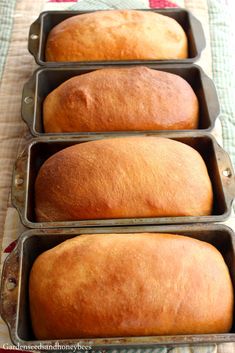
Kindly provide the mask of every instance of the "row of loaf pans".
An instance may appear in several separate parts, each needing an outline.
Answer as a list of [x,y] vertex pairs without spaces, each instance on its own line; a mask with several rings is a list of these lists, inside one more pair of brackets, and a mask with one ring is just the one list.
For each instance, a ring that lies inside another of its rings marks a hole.
[[189,236],[209,243],[216,247],[221,253],[228,267],[234,288],[235,288],[235,237],[233,231],[229,228],[223,225],[206,224],[208,225],[196,224],[198,225],[143,226],[139,227],[115,227],[75,229],[71,229],[63,230],[59,229],[49,230],[30,230],[23,233],[20,237],[16,247],[12,253],[8,256],[4,264],[2,275],[2,285],[0,309],[2,317],[8,326],[12,341],[16,344],[26,347],[41,350],[45,347],[50,345],[50,351],[55,344],[63,346],[67,345],[74,346],[78,344],[85,346],[91,346],[93,351],[100,349],[133,348],[154,348],[166,346],[175,346],[188,344],[192,345],[197,344],[235,342],[235,327],[234,323],[230,333],[224,334],[208,334],[161,336],[98,338],[82,339],[84,338],[61,340],[52,340],[40,341],[35,339],[31,325],[29,311],[28,284],[30,270],[34,261],[38,255],[66,240],[81,234],[110,233],[137,233],[145,232],[172,233]]
[[50,66],[59,67],[69,65],[77,66],[90,65],[124,64],[165,63],[185,63],[189,64],[194,62],[199,59],[202,51],[205,47],[205,38],[201,24],[191,13],[184,9],[178,8],[174,8],[172,9],[138,9],[144,11],[150,11],[165,15],[174,19],[182,26],[186,34],[188,40],[189,56],[187,59],[173,60],[146,60],[140,61],[136,60],[128,61],[105,61],[67,62],[51,62],[45,61],[45,49],[47,37],[51,29],[58,24],[68,18],[76,15],[80,15],[86,13],[93,12],[95,11],[50,11],[42,12],[36,21],[31,25],[29,33],[28,44],[28,48],[30,52],[34,57],[37,64],[44,66]]
[[[102,66],[94,66],[90,67],[86,66],[81,68],[42,68],[37,70],[28,82],[24,86],[22,98],[22,117],[28,126],[32,135],[35,136],[42,136],[61,135],[57,133],[45,133],[43,129],[42,105],[44,100],[48,94],[64,82],[69,79],[75,76],[91,72],[104,67]],[[213,81],[206,75],[200,67],[195,65],[177,64],[173,65],[167,64],[169,65],[147,65],[150,69],[158,70],[178,75],[187,81],[194,91],[199,101],[199,126],[197,130],[205,132],[212,130],[214,126],[215,121],[219,114],[219,104],[218,99]],[[96,132],[84,133],[80,131],[72,133],[65,133],[62,135],[70,136],[104,134]],[[129,134],[134,134],[147,133],[147,131],[128,131]],[[123,134],[123,132],[116,132],[106,133],[106,135],[118,134]],[[153,133],[158,133],[162,131],[150,131]],[[187,131],[191,130],[183,130]]]
[[[144,218],[102,219],[94,220],[85,220],[57,222],[36,222],[34,211],[34,189],[35,179],[42,164],[52,155],[60,150],[75,144],[101,139],[108,137],[103,135],[68,138],[59,137],[57,138],[34,138],[16,162],[13,178],[12,195],[12,203],[17,209],[20,215],[22,223],[27,227],[32,228],[82,227],[103,226],[111,226],[159,224],[179,224],[201,222],[210,222],[223,221],[230,215],[232,203],[235,196],[235,176],[229,156],[219,145],[211,134],[193,133],[177,133],[179,132],[165,135],[163,134],[155,136],[165,137],[182,142],[194,148],[199,152],[206,164],[213,188],[214,200],[213,213],[209,216],[164,217]],[[174,170],[169,170],[168,173],[174,173]],[[152,134],[146,134],[146,136],[152,136]]]
[[[235,289],[235,240],[233,231],[226,226],[204,222],[224,221],[229,215],[235,194],[235,177],[229,157],[208,132],[213,128],[215,120],[219,113],[219,104],[213,83],[200,68],[191,64],[200,57],[201,52],[205,46],[205,40],[201,24],[188,11],[181,9],[151,10],[174,18],[181,24],[187,34],[189,45],[189,58],[184,60],[176,60],[162,61],[143,61],[58,63],[46,62],[44,56],[46,39],[49,32],[55,25],[67,18],[84,12],[55,11],[42,13],[30,28],[29,41],[29,49],[38,64],[47,67],[37,70],[32,78],[24,87],[22,103],[22,116],[28,125],[33,136],[37,136],[29,144],[17,160],[13,174],[12,193],[12,203],[18,210],[22,223],[29,228],[34,228],[23,233],[19,238],[16,247],[6,260],[3,267],[0,302],[0,312],[8,327],[13,344],[40,350],[47,346],[58,350],[58,343],[62,346],[91,346],[92,350],[130,348],[149,348],[215,343],[235,342],[235,319],[231,332],[227,334],[190,335],[102,338],[69,340],[37,341],[33,334],[30,320],[28,290],[29,273],[34,261],[39,254],[57,245],[65,240],[81,234],[155,232],[185,235],[211,243],[221,252],[229,269],[233,285]],[[190,145],[200,153],[206,164],[213,187],[214,197],[213,215],[209,216],[195,217],[173,217],[91,220],[83,220],[71,222],[36,222],[34,211],[34,185],[37,174],[44,161],[59,150],[75,144],[105,138],[120,136],[117,132],[109,134],[103,133],[45,134],[43,130],[42,113],[42,104],[47,94],[69,78],[110,65],[145,65],[152,68],[177,74],[187,80],[194,90],[199,100],[200,110],[200,122],[199,129],[194,131],[132,132],[132,134],[167,137]]]

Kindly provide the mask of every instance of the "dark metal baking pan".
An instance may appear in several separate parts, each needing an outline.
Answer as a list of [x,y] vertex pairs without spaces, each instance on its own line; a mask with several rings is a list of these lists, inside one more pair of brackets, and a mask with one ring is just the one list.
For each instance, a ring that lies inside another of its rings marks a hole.
[[205,47],[205,39],[201,23],[187,10],[180,8],[175,8],[173,9],[145,9],[141,11],[152,11],[175,19],[183,28],[188,38],[189,56],[187,59],[171,60],[150,60],[116,61],[98,61],[64,62],[51,62],[45,61],[45,49],[47,37],[52,28],[64,20],[70,17],[81,14],[92,12],[95,11],[48,11],[42,12],[36,21],[31,25],[29,33],[28,44],[29,51],[34,57],[38,65],[54,66],[58,67],[67,65],[80,66],[90,64],[94,65],[95,64],[103,65],[108,64],[127,64],[134,63],[132,64],[147,63],[192,63],[199,59],[202,51]]
[[[28,82],[24,86],[22,98],[22,117],[28,126],[32,135],[37,136],[51,136],[61,135],[56,133],[45,133],[43,129],[43,102],[47,95],[65,81],[75,76],[90,72],[103,67],[96,67],[71,68],[42,68],[37,70]],[[213,81],[208,77],[200,67],[196,65],[176,64],[175,65],[169,64],[167,65],[146,65],[150,68],[171,73],[178,75],[187,81],[193,89],[199,101],[199,127],[198,129],[204,132],[209,131],[214,127],[215,120],[219,114],[219,104],[218,99]],[[106,132],[107,135],[128,133],[130,134],[139,133],[146,133],[147,131],[134,131],[116,132]],[[66,136],[73,135],[86,135],[103,134],[105,133],[91,132],[89,133],[75,132],[73,133],[66,133]],[[162,130],[157,131],[151,131],[151,133],[158,133]],[[164,134],[168,131],[164,130]],[[183,130],[187,131],[191,130]]]
[[235,235],[231,229],[223,225],[205,224],[194,225],[129,227],[72,229],[62,230],[57,229],[53,230],[32,230],[25,232],[20,236],[17,246],[14,250],[7,258],[4,264],[2,274],[1,297],[0,310],[3,320],[7,323],[13,343],[29,347],[30,345],[39,346],[53,345],[57,344],[74,346],[78,344],[85,346],[91,346],[93,350],[109,348],[131,348],[144,347],[152,348],[161,346],[173,346],[189,344],[221,343],[230,342],[235,342],[235,327],[234,322],[231,332],[227,334],[177,335],[173,336],[156,336],[134,337],[77,339],[39,341],[35,339],[31,326],[29,313],[28,282],[30,270],[34,261],[38,255],[66,240],[74,237],[80,234],[91,233],[136,233],[147,232],[172,233],[189,236],[209,243],[216,247],[221,253],[229,269],[234,289],[235,287]]
[[37,138],[32,141],[16,163],[13,175],[12,196],[12,203],[17,209],[21,218],[22,223],[29,228],[46,228],[69,227],[112,226],[158,224],[176,224],[202,222],[207,222],[224,221],[230,214],[232,202],[235,196],[235,177],[228,154],[220,147],[216,141],[210,134],[188,133],[174,133],[166,135],[162,134],[161,137],[169,137],[187,144],[196,149],[201,155],[207,166],[210,178],[212,182],[214,197],[214,203],[213,212],[211,216],[183,217],[165,217],[143,218],[135,218],[87,220],[56,222],[36,222],[34,211],[34,187],[35,179],[41,165],[53,154],[62,149],[75,144],[89,141],[101,139],[103,136],[76,138]]

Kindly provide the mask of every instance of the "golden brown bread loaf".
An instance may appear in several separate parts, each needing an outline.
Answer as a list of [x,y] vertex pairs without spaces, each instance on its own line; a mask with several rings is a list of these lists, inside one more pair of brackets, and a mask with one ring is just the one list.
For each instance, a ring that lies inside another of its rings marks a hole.
[[49,33],[47,40],[45,53],[46,61],[91,61],[114,60],[128,60],[157,59],[161,60],[172,59],[182,59],[187,58],[188,52],[187,38],[183,29],[180,24],[170,17],[151,12],[131,10],[112,10],[110,11],[99,11],[71,17],[58,24]]
[[72,146],[58,152],[48,159],[42,166],[37,176],[35,186],[35,210],[38,221],[68,221],[82,219],[97,219],[143,217],[180,216],[199,216],[212,214],[213,196],[212,187],[205,163],[199,153],[188,145],[169,139],[157,137],[125,137],[119,138],[107,139],[83,143]]
[[43,119],[45,132],[88,132],[142,130],[161,130],[194,129],[198,127],[198,119],[199,109],[197,97],[189,84],[180,76],[165,72],[154,70],[144,67],[134,67],[130,68],[103,69],[82,75],[74,77],[63,83],[46,97],[43,107]]
[[232,326],[233,308],[233,289],[228,269],[219,251],[210,244],[184,236],[169,234],[105,234],[83,235],[66,241],[39,256],[34,263],[30,276],[29,289],[32,326],[37,339],[59,339],[66,338],[161,335],[217,333],[228,332]]

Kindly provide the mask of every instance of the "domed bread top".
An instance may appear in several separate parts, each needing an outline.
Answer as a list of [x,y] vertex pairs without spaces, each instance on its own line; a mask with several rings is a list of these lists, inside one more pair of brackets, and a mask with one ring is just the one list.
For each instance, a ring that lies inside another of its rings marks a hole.
[[213,194],[211,182],[204,162],[201,156],[196,150],[185,144],[171,139],[156,137],[122,137],[95,141],[77,144],[62,150],[52,156],[42,165],[37,176],[35,186],[35,210],[38,221],[66,221],[88,219],[102,219],[144,217],[183,216],[202,216],[211,214],[213,205]]
[[144,67],[132,67],[129,68],[102,69],[71,78],[52,91],[46,98],[43,105],[43,117],[44,129],[46,133],[74,132],[92,132],[154,130],[173,130],[194,129],[198,128],[199,108],[198,99],[190,85],[184,79],[177,75],[166,72],[154,70]]
[[217,249],[208,243],[184,236],[169,234],[139,233],[141,234],[105,234],[83,235],[66,241],[40,255],[33,265],[30,276],[29,289],[30,309],[33,329],[37,339],[60,339],[94,337],[108,337],[192,334],[212,334],[228,332],[231,328],[233,316],[233,289],[228,269],[221,255]]
[[70,17],[57,25],[51,30],[47,38],[45,54],[46,61],[64,62],[85,61],[128,60],[154,60],[185,59],[188,55],[188,47],[186,34],[180,24],[172,18],[150,11],[122,10],[113,10],[109,11],[99,11]]

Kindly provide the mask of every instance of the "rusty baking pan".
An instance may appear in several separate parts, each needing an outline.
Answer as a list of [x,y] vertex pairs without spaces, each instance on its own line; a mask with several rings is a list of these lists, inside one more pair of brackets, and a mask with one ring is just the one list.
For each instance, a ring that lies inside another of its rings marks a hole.
[[147,60],[139,61],[141,60],[125,61],[104,61],[58,62],[49,62],[45,61],[45,47],[48,34],[52,28],[64,20],[70,17],[81,14],[92,12],[95,11],[48,11],[42,12],[36,21],[31,25],[29,33],[28,46],[29,51],[34,57],[37,64],[42,65],[58,67],[67,65],[80,66],[90,64],[97,64],[101,65],[112,64],[127,64],[134,63],[132,64],[155,63],[192,63],[199,59],[202,51],[205,47],[205,38],[201,23],[187,10],[179,8],[175,8],[173,9],[145,9],[142,11],[152,11],[175,19],[183,28],[188,38],[189,56],[187,59],[175,60]]
[[[55,133],[45,133],[43,129],[43,102],[47,95],[65,81],[75,76],[90,72],[103,67],[96,67],[71,68],[44,68],[38,69],[24,86],[22,98],[22,110],[21,108],[22,117],[28,126],[32,135],[37,136],[50,135],[55,136],[61,134]],[[193,89],[199,101],[199,127],[198,129],[204,132],[209,131],[214,127],[215,120],[219,114],[219,104],[218,99],[213,81],[208,77],[200,67],[196,65],[176,64],[175,65],[169,64],[167,65],[146,65],[150,68],[171,73],[178,75],[187,81]],[[73,133],[66,133],[66,135],[86,135],[103,134],[105,133],[91,132],[89,133],[79,132]],[[135,133],[145,133],[148,131],[127,131],[126,133],[132,134]],[[106,135],[118,134],[116,133],[123,134],[123,132],[116,132],[107,132]],[[151,133],[158,133],[162,131],[151,131]],[[166,129],[163,133],[167,133]],[[191,130],[183,130],[187,132]]]
[[109,233],[139,233],[144,232],[175,233],[181,235],[186,235],[209,243],[216,247],[221,253],[229,269],[233,285],[235,287],[235,236],[232,230],[226,226],[222,225],[207,224],[205,225],[199,224],[197,225],[147,226],[133,227],[115,227],[76,229],[58,230],[60,229],[48,230],[30,230],[25,232],[20,236],[16,247],[12,253],[6,259],[3,267],[2,276],[0,306],[1,316],[8,326],[12,342],[27,347],[34,344],[34,350],[40,346],[40,350],[49,345],[54,346],[57,344],[75,346],[79,344],[85,346],[91,346],[93,350],[112,348],[131,348],[144,347],[152,348],[161,346],[173,346],[189,344],[219,343],[230,342],[235,342],[235,329],[234,322],[231,332],[227,334],[213,334],[162,336],[102,338],[55,340],[38,341],[34,337],[30,321],[28,291],[28,283],[30,270],[34,261],[38,255],[66,240],[74,237],[80,234]]
[[34,210],[34,187],[35,179],[41,165],[52,155],[62,149],[75,144],[95,140],[101,139],[103,136],[76,138],[38,138],[33,140],[28,146],[16,162],[13,175],[12,194],[12,203],[17,209],[21,218],[22,223],[29,228],[46,228],[69,227],[113,226],[155,224],[171,224],[224,221],[229,215],[231,211],[232,202],[235,196],[235,177],[228,154],[220,147],[216,141],[210,134],[188,133],[174,133],[165,135],[161,133],[161,137],[166,137],[186,143],[196,149],[201,155],[207,166],[210,178],[212,182],[214,197],[213,213],[209,216],[185,217],[165,217],[143,218],[102,219],[96,220],[86,220],[55,222],[36,222]]

